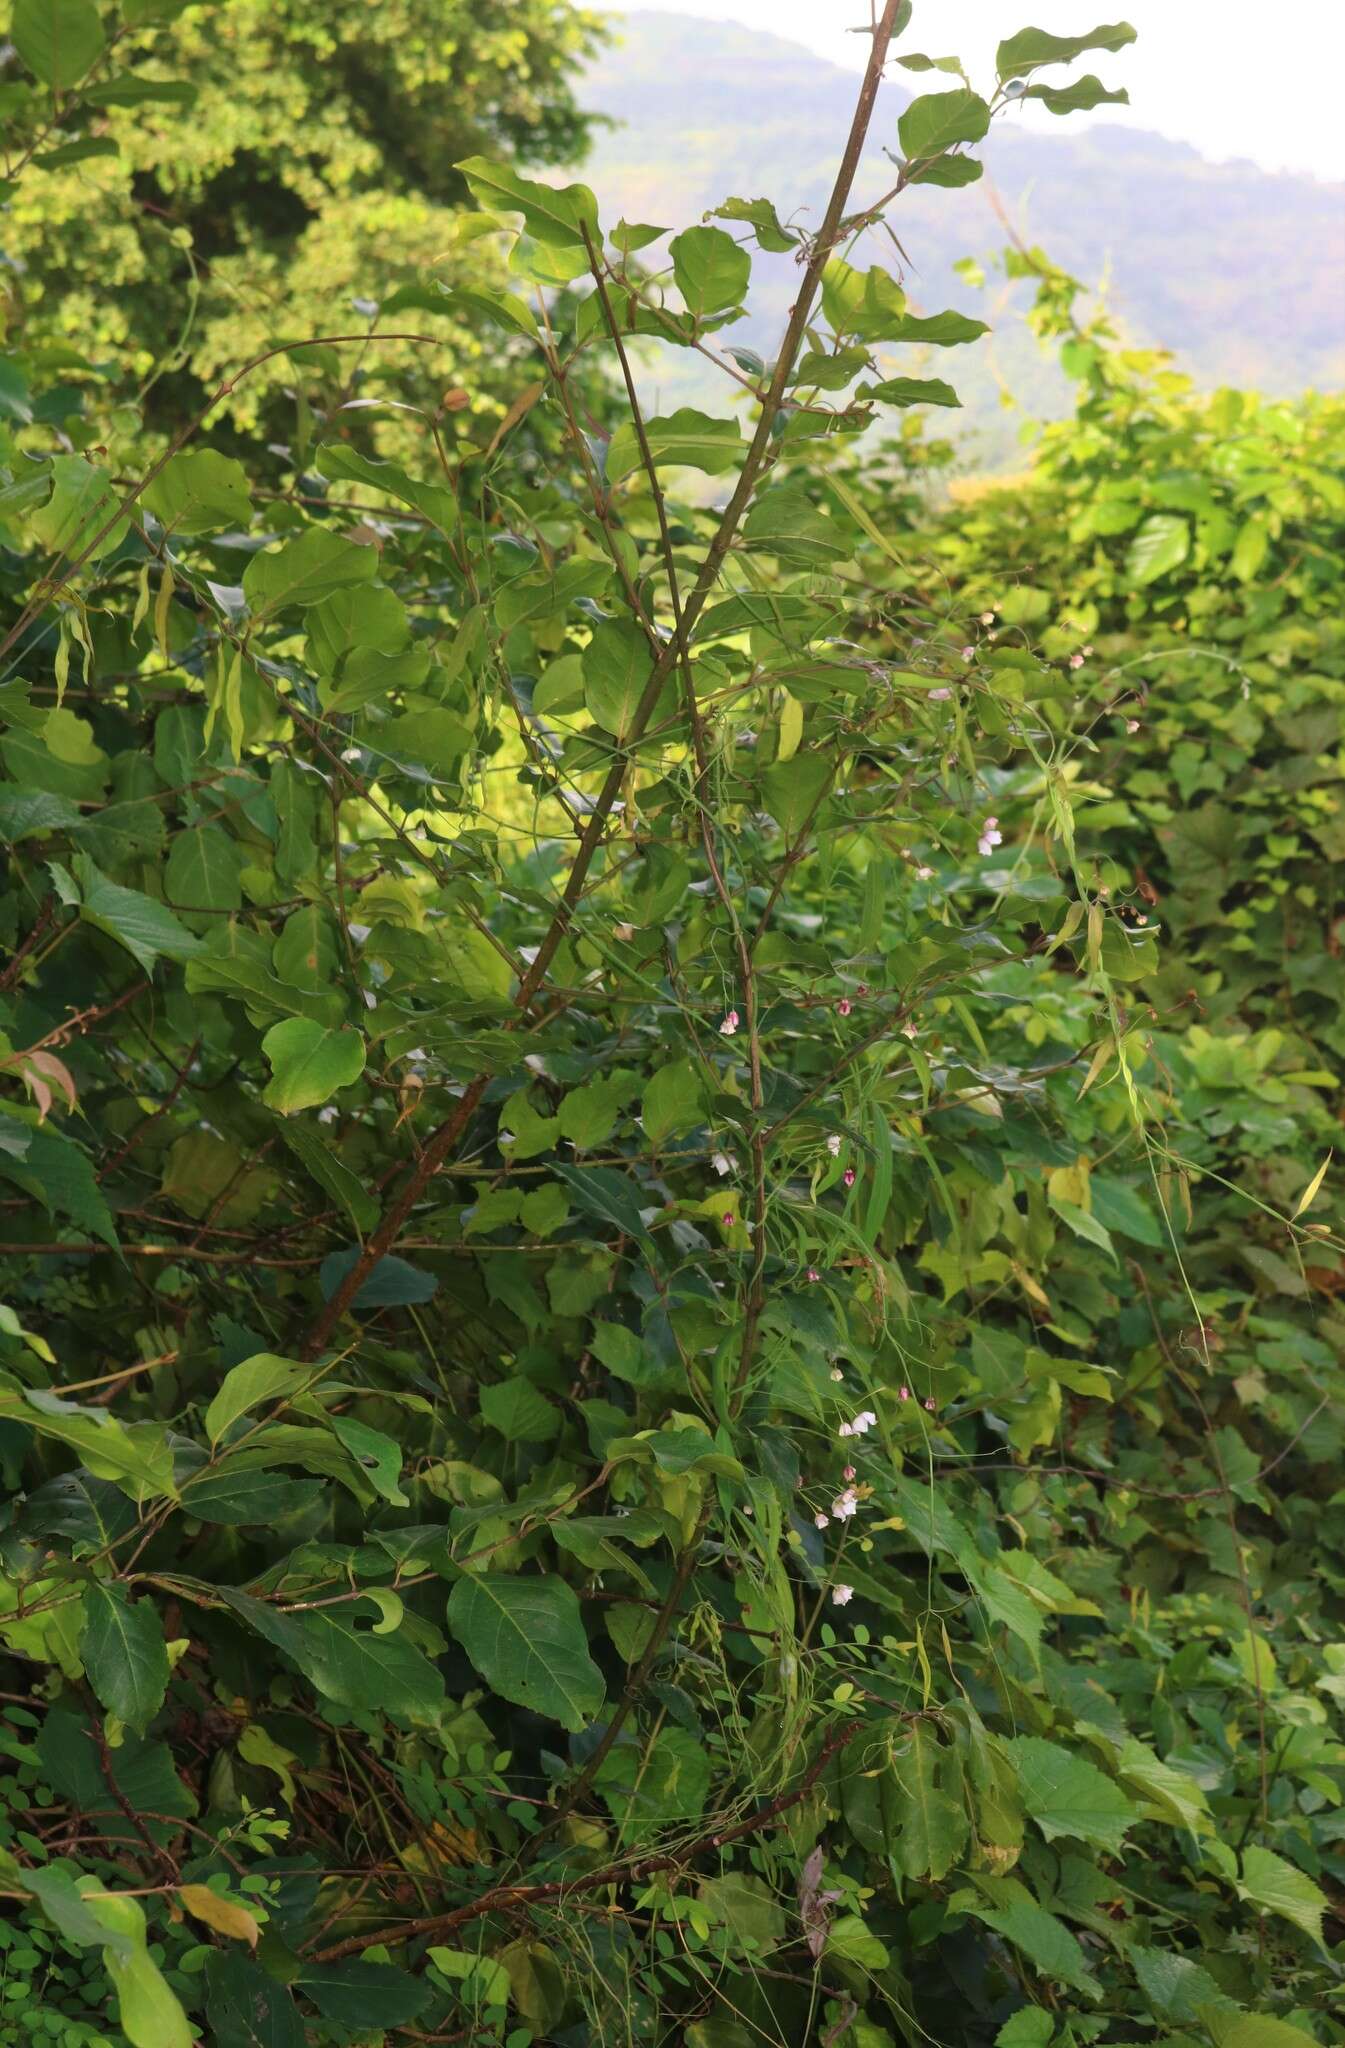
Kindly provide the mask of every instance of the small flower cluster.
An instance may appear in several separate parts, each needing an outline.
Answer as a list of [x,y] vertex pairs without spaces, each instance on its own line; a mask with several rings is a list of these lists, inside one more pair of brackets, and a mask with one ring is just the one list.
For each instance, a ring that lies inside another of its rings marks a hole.
[[876,1426],[877,1418],[875,1411],[867,1410],[862,1411],[850,1422],[841,1422],[838,1431],[838,1437],[845,1438],[865,1435],[869,1428]]

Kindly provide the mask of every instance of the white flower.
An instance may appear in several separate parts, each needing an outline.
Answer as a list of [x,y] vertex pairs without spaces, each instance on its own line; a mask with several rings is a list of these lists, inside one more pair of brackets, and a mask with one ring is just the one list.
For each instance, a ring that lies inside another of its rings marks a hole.
[[852,1423],[843,1422],[838,1429],[838,1436],[841,1438],[848,1438],[855,1433]]
[[838,1584],[832,1588],[832,1601],[834,1605],[841,1606],[847,1605],[853,1596],[854,1588],[847,1584]]
[[834,1382],[842,1382],[844,1377],[843,1371],[840,1367],[833,1367],[830,1376]]
[[842,1141],[839,1134],[830,1134],[826,1139],[826,1149],[834,1159],[839,1155]]
[[989,856],[994,848],[1002,844],[1002,835],[998,828],[998,818],[992,815],[987,817],[983,823],[978,841],[978,852],[984,857]]
[[941,687],[931,690],[928,694],[928,701],[935,702],[948,701],[951,697],[952,693],[950,689],[945,687]]
[[845,1520],[852,1518],[857,1511],[858,1501],[854,1488],[848,1486],[832,1503],[831,1513],[836,1519]]
[[816,1528],[823,1529],[829,1525],[830,1517],[825,1512],[819,1511],[814,1516],[814,1523]]
[[740,1019],[736,1009],[730,1009],[726,1014],[719,1028],[721,1035],[728,1036],[734,1035],[738,1030]]
[[863,1410],[848,1424],[842,1424],[838,1433],[843,1436],[863,1436],[871,1427],[876,1426],[877,1419],[876,1413],[871,1410]]
[[711,1164],[716,1173],[722,1178],[732,1171],[733,1163],[729,1156],[722,1152],[718,1151],[712,1155]]
[[975,650],[973,646],[967,645],[962,648],[961,653],[961,659],[965,662],[969,663],[975,658]]
[[927,865],[917,866],[915,873],[916,878],[922,881],[927,881],[933,878],[934,872],[933,868]]

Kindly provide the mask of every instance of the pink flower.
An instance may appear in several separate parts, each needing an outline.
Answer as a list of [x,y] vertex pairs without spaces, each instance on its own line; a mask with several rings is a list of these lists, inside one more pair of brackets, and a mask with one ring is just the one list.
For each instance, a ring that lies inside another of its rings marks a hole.
[[853,1596],[854,1588],[846,1584],[837,1584],[832,1589],[832,1601],[834,1605],[843,1606],[849,1603]]
[[739,1015],[736,1009],[730,1009],[725,1016],[719,1028],[721,1035],[728,1036],[734,1035],[738,1031],[740,1020]]
[[814,1283],[820,1280],[820,1275],[817,1269],[813,1267],[808,1267],[806,1273],[807,1282]]
[[856,1476],[856,1468],[851,1465],[847,1465],[843,1471],[843,1478],[848,1482],[853,1480]]
[[814,1526],[820,1530],[828,1526],[831,1518],[824,1512],[819,1511],[814,1516]]
[[936,1403],[933,1397],[931,1396],[926,1398],[923,1405],[927,1411],[932,1413],[936,1411]]
[[961,657],[964,662],[970,662],[974,659],[975,653],[974,646],[968,645],[962,648],[961,653]]
[[909,1387],[903,1384],[898,1388],[898,1401],[905,1402],[911,1398]]
[[725,1227],[732,1227],[735,1221],[734,1212],[723,1212],[722,1222]]
[[838,1157],[841,1148],[842,1140],[839,1134],[829,1134],[825,1141],[827,1150],[833,1158]]
[[1076,652],[1069,657],[1069,666],[1072,670],[1076,670],[1084,665],[1085,656],[1082,653]]
[[857,985],[856,992],[857,996],[863,998],[868,996],[870,992],[869,987],[867,983],[862,982]]
[[934,874],[933,868],[923,864],[915,869],[915,874],[916,878],[922,881],[927,881],[932,879]]
[[913,1022],[908,1022],[901,1027],[902,1035],[906,1036],[909,1040],[913,1041],[918,1037],[917,1029]]
[[852,1002],[847,998],[841,998],[837,1005],[838,1014],[845,1017],[851,1014],[852,1008]]
[[852,1168],[846,1168],[843,1174],[843,1182],[846,1188],[854,1187],[856,1179],[856,1171]]
[[989,856],[998,845],[1002,844],[1002,834],[998,829],[997,816],[991,815],[984,820],[978,840],[978,852],[984,857]]
[[847,1422],[844,1422],[839,1425],[838,1432],[838,1437],[843,1438],[848,1438],[856,1433],[852,1424]]
[[940,687],[928,692],[928,701],[933,702],[947,701],[951,699],[952,693],[948,687]]

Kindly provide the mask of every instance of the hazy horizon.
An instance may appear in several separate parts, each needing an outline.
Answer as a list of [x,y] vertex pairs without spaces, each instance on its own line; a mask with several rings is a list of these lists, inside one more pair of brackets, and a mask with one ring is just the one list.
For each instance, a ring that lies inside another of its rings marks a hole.
[[[1338,77],[1345,54],[1345,15],[1317,0],[1280,0],[1270,29],[1263,8],[1247,0],[1226,0],[1218,12],[1218,37],[1210,36],[1213,9],[1169,0],[1134,0],[1114,14],[1137,28],[1137,42],[1116,54],[1084,58],[1078,66],[1130,91],[1130,107],[1108,107],[1070,121],[1119,121],[1189,143],[1214,162],[1246,158],[1268,171],[1294,171],[1329,181],[1345,180],[1345,125],[1338,108]],[[902,51],[960,55],[977,87],[991,78],[998,38],[1030,23],[1060,33],[1081,33],[1112,12],[1095,0],[1054,0],[1007,5],[1004,0],[916,0],[913,21],[899,44]],[[644,0],[626,0],[613,14],[655,11],[734,23],[800,43],[833,64],[862,68],[867,37],[851,29],[868,16],[867,0]],[[1038,105],[1025,105],[1013,115],[1044,131],[1059,124]],[[928,83],[909,73],[912,91]]]

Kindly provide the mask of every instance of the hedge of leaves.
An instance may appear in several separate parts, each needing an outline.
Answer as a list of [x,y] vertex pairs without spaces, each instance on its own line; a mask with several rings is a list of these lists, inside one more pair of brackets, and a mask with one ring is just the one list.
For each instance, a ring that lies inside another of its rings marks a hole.
[[[1335,931],[1322,861],[1339,826],[1339,421],[1332,409],[1204,400],[1071,325],[1068,282],[1046,275],[1042,311],[1085,385],[1032,486],[913,524],[918,464],[854,451],[881,407],[944,397],[903,351],[975,340],[965,316],[917,313],[859,239],[881,207],[849,189],[879,70],[910,9],[888,0],[827,214],[807,229],[740,197],[672,238],[482,157],[461,165],[479,230],[508,240],[515,288],[472,301],[517,396],[489,431],[455,401],[421,415],[379,383],[378,338],[324,338],[294,357],[294,436],[244,464],[210,445],[210,414],[151,448],[114,366],[17,335],[3,367],[2,919],[0,1443],[9,1495],[0,1560],[0,1867],[9,2024],[75,2048],[471,2041],[887,2048],[898,2041],[1284,2048],[1342,2040],[1328,1937],[1341,1834],[1338,1244],[1321,1223],[1336,1083]],[[968,182],[994,114],[1027,91],[1064,113],[1107,89],[1038,72],[1131,36],[1010,37],[990,101],[952,80],[901,115],[898,184]],[[73,134],[120,42],[87,0],[15,10],[17,55]],[[634,399],[632,350],[705,349],[742,406],[648,418]],[[773,364],[732,343],[756,247],[797,255],[797,303]],[[383,316],[431,355],[435,301],[428,289]],[[51,17],[85,36],[83,70],[42,39]]]

